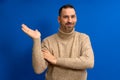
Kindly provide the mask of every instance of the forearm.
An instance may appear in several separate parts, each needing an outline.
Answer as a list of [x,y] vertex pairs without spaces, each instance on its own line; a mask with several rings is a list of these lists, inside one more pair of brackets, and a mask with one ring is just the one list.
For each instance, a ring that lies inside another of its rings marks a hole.
[[89,37],[88,36],[84,38],[83,41],[80,46],[82,47],[80,53],[81,51],[80,55],[81,54],[79,57],[73,58],[58,58],[57,61],[56,65],[57,65],[68,68],[75,69],[82,69],[93,68],[94,64],[94,56],[92,48]]
[[57,61],[56,65],[67,68],[74,69],[82,69],[93,68],[94,64],[94,58],[92,55],[91,58],[87,58],[82,56],[78,58],[58,58]]
[[46,65],[47,62],[45,60],[41,51],[41,40],[39,39],[34,39],[33,42],[33,49],[32,56],[32,60],[34,71],[38,74],[42,73],[47,67],[47,63]]

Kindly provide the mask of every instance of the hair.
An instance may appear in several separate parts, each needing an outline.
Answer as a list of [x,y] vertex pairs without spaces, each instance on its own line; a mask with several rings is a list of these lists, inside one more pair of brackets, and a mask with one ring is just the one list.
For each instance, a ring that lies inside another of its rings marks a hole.
[[75,7],[74,9],[73,5],[69,4],[65,4],[67,5],[62,5],[64,6],[60,7],[59,12],[59,16],[61,16],[62,9],[65,8],[63,9],[69,8],[73,8],[75,11]]

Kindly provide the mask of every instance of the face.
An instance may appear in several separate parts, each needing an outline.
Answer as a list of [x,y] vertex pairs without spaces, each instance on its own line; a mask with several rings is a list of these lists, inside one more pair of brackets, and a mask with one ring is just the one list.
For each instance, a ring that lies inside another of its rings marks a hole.
[[63,8],[60,16],[58,16],[58,21],[60,24],[60,28],[63,32],[67,32],[68,33],[72,31],[76,23],[77,19],[75,11],[73,8]]

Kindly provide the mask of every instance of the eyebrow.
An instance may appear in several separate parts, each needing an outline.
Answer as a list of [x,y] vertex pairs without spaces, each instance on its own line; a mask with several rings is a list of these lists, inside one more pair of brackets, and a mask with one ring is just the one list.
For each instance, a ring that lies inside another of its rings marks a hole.
[[73,15],[62,15],[65,16],[76,16],[76,14],[71,14]]

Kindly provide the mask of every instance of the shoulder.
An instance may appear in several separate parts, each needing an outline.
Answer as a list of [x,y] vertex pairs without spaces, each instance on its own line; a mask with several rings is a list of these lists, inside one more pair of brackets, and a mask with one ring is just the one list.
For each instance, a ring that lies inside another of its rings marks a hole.
[[77,36],[81,38],[88,38],[90,36],[88,34],[76,31],[75,31]]
[[87,43],[88,40],[90,43],[90,39],[88,34],[79,32],[76,32],[77,37],[79,41]]

